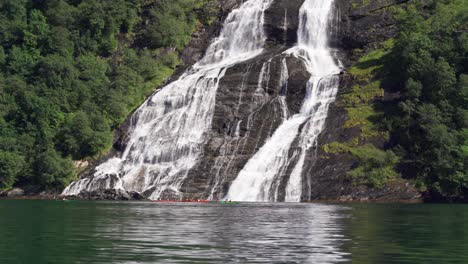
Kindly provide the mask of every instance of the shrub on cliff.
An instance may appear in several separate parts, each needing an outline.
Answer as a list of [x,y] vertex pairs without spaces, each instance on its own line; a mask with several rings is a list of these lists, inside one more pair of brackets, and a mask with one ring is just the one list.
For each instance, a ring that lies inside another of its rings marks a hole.
[[373,188],[382,188],[386,183],[399,177],[395,170],[399,160],[397,156],[391,151],[383,151],[370,144],[368,144],[358,148],[352,148],[351,152],[358,161],[358,166],[348,173],[349,176],[357,180],[357,182],[365,184]]

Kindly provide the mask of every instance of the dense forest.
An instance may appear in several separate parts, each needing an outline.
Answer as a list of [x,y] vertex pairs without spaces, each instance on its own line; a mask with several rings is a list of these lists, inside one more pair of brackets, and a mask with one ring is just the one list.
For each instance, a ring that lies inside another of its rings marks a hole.
[[400,158],[399,168],[405,176],[416,181],[423,191],[429,191],[431,196],[454,197],[468,195],[468,1],[462,0],[447,1],[433,1],[428,6],[426,1],[418,1],[405,11],[400,13],[398,19],[399,31],[386,68],[390,71],[390,82],[399,89],[400,97],[387,112],[386,124],[391,136],[391,143],[394,151]]
[[94,158],[108,151],[112,144],[112,130],[159,85],[170,76],[179,63],[178,52],[186,46],[197,27],[210,23],[217,14],[217,10],[212,10],[207,0],[173,0],[167,1],[149,0],[1,0],[0,5],[0,190],[15,186],[32,186],[37,190],[60,190],[77,176],[72,161],[87,158]]

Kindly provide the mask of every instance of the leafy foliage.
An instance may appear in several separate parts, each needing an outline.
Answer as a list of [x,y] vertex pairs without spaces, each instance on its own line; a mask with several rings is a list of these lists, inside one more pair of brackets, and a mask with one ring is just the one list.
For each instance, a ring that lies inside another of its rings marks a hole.
[[383,151],[370,144],[368,144],[360,147],[351,149],[353,156],[357,158],[359,165],[347,174],[360,182],[376,188],[382,188],[384,184],[399,177],[399,176],[395,169],[399,160],[397,156],[391,151]]
[[1,151],[0,154],[0,190],[5,189],[11,188],[22,169],[24,165],[24,161],[22,157],[15,153],[9,152],[5,152]]
[[95,157],[106,151],[112,145],[112,130],[161,83],[170,76],[179,62],[177,51],[186,45],[197,25],[210,19],[213,11],[208,8],[209,0],[173,0],[169,1],[125,0],[106,1],[102,0],[56,0],[44,1],[22,0],[1,0],[0,5],[0,189],[9,188],[13,185],[30,185],[45,189],[61,189],[75,177],[72,160]]
[[[467,45],[468,33],[468,2],[460,0],[432,1],[427,7],[427,1],[418,2],[399,15],[399,31],[393,51],[393,75],[400,77],[402,90],[398,110],[390,115],[390,129],[392,133],[394,146],[402,159],[403,170],[408,177],[415,178],[433,194],[448,197],[468,194],[468,159],[466,153],[467,146],[468,110],[468,49]],[[421,7],[426,3],[426,9]]]
[[328,154],[334,154],[347,153],[353,156],[356,160],[356,162],[353,169],[346,174],[351,178],[354,179],[354,183],[366,185],[371,188],[382,188],[389,182],[395,180],[400,179],[400,175],[397,171],[399,161],[399,157],[391,150],[382,150],[376,147],[372,144],[359,145],[359,138],[354,139],[344,143],[334,142],[327,144],[323,147],[324,152]]

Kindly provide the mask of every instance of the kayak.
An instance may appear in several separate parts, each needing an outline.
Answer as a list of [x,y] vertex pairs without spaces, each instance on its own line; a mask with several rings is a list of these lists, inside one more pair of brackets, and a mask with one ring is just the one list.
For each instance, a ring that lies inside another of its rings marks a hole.
[[239,202],[231,201],[220,201],[202,200],[152,200],[152,202],[159,203],[205,203],[224,204],[239,204]]
[[210,203],[213,201],[205,200],[154,200],[151,202],[162,203]]

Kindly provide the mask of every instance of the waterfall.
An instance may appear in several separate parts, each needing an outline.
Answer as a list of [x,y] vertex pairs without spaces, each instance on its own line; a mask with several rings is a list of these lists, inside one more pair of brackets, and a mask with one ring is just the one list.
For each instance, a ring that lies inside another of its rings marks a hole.
[[278,201],[281,188],[285,181],[284,193],[284,201],[293,202],[301,200],[304,184],[309,184],[303,182],[303,170],[307,155],[316,146],[318,137],[324,127],[329,106],[335,99],[338,87],[340,68],[337,64],[329,45],[328,35],[333,17],[333,0],[306,0],[300,10],[300,23],[298,31],[298,44],[284,53],[302,59],[311,75],[307,85],[307,92],[300,113],[292,116],[283,122],[280,126],[261,148],[246,164],[232,184],[225,199],[241,201]]
[[262,52],[266,37],[263,30],[264,18],[264,12],[269,6],[273,0],[248,0],[229,14],[225,21],[219,37],[215,39],[208,49],[203,59],[188,70],[176,81],[158,91],[147,100],[135,113],[131,118],[131,128],[128,141],[125,149],[120,157],[115,157],[97,167],[94,176],[74,182],[63,191],[63,195],[77,195],[84,191],[101,191],[107,189],[134,191],[147,194],[150,199],[157,199],[164,195],[180,196],[180,188],[189,171],[197,162],[201,156],[207,133],[211,127],[215,104],[216,92],[220,82],[228,68],[238,63],[255,57]]

